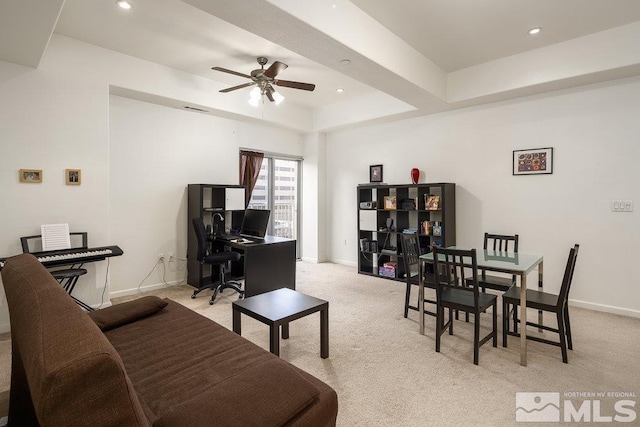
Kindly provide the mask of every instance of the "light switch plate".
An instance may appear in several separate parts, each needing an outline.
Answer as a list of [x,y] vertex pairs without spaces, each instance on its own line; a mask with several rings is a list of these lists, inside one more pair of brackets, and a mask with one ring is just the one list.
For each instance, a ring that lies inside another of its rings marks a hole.
[[611,210],[614,212],[632,212],[633,210],[633,201],[631,200],[613,200]]

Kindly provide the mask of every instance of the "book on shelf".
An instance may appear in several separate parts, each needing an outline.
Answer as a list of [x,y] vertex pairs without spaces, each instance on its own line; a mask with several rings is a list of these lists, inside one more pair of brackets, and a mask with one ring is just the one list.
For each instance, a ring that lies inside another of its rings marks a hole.
[[425,199],[425,210],[439,210],[440,208],[440,196],[436,195],[430,195],[426,194],[424,195]]
[[406,228],[401,232],[404,234],[417,234],[417,228]]

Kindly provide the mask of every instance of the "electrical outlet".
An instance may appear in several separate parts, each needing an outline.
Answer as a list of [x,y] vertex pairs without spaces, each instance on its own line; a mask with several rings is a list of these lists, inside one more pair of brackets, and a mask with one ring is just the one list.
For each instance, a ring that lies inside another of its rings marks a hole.
[[169,253],[168,255],[169,259],[169,263],[170,262],[174,260],[174,255],[173,253]]
[[158,262],[164,262],[165,258],[164,257],[164,253],[163,255],[162,253],[158,255]]

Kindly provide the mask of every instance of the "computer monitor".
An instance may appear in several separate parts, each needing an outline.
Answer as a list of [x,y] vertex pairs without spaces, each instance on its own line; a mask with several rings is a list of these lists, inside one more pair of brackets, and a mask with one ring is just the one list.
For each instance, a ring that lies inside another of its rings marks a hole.
[[263,238],[266,234],[268,224],[270,215],[270,210],[246,209],[244,215],[240,232],[240,236],[245,236]]

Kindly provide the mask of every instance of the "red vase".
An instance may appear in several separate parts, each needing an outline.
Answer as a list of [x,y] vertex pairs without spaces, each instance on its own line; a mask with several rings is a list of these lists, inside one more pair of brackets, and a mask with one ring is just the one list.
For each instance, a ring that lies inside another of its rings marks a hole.
[[416,184],[418,183],[420,175],[420,171],[418,168],[414,168],[412,169],[411,170],[411,178],[413,183]]

